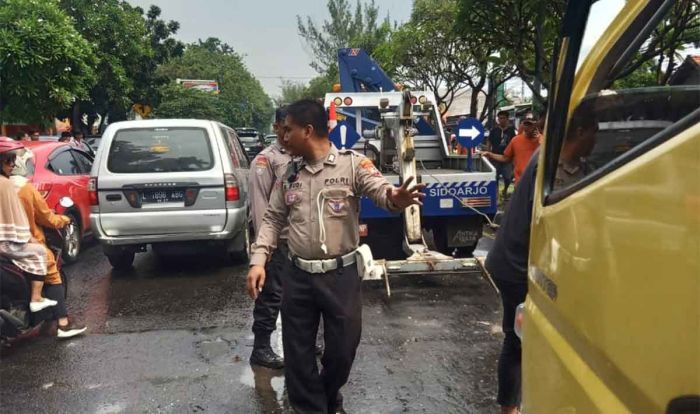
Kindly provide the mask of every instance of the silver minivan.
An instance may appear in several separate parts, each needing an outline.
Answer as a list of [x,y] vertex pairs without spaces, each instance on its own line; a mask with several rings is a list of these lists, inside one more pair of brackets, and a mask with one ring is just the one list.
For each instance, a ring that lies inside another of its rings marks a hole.
[[144,252],[149,244],[154,250],[185,247],[191,242],[214,244],[232,258],[243,261],[248,259],[249,237],[247,218],[247,179],[249,162],[234,130],[218,122],[202,120],[167,119],[118,122],[110,125],[104,133],[92,167],[89,187],[92,230],[102,245],[105,254],[114,268],[127,268],[132,265],[135,253]]

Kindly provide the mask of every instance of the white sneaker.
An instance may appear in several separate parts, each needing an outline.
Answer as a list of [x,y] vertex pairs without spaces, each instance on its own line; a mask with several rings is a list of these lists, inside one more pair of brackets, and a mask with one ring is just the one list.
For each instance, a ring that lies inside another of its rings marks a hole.
[[40,301],[34,302],[30,302],[30,311],[33,312],[38,312],[46,308],[57,305],[57,301],[45,298],[41,298],[43,299]]
[[58,326],[57,333],[57,338],[70,338],[82,334],[86,331],[87,327],[85,326],[75,324],[71,321],[68,325],[64,326]]

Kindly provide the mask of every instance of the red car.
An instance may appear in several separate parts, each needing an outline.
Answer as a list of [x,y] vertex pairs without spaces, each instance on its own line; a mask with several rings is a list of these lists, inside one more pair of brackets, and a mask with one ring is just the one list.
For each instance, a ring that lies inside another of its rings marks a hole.
[[[63,250],[63,258],[68,264],[76,261],[80,252],[82,239],[85,235],[90,233],[90,205],[87,186],[93,159],[90,155],[66,143],[56,142],[32,141],[23,143],[34,155],[33,159],[28,162],[28,177],[39,192],[46,200],[49,207],[53,209],[58,213],[71,217],[72,221],[66,229],[65,244]],[[74,201],[74,206],[65,210],[59,203],[60,198],[69,196]]]

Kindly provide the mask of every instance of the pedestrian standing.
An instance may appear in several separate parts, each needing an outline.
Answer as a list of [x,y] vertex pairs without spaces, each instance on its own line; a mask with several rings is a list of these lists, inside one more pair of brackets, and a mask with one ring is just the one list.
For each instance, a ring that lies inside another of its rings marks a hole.
[[84,140],[83,141],[84,136],[82,132],[78,130],[73,133],[73,138],[69,141],[70,145],[87,153],[94,157],[94,152]]
[[[504,215],[493,246],[486,259],[485,266],[498,288],[502,299],[503,307],[502,329],[505,335],[501,353],[498,364],[498,393],[497,400],[501,407],[503,414],[517,414],[521,399],[521,342],[514,330],[515,314],[517,306],[525,301],[528,289],[528,277],[527,273],[529,253],[530,232],[539,152],[535,150],[522,174]],[[560,158],[554,184],[554,190],[565,187],[585,177],[589,172],[585,160],[595,146],[598,123],[589,107],[578,107],[571,120],[560,154]],[[537,127],[543,131],[543,122]]]
[[[329,413],[342,412],[342,398],[338,390],[347,382],[361,336],[361,282],[356,263],[356,251],[359,241],[359,205],[362,194],[368,197],[377,205],[389,211],[398,212],[413,204],[420,204],[422,184],[410,187],[413,177],[408,178],[399,189],[387,182],[369,159],[353,151],[339,151],[328,139],[326,112],[321,104],[312,100],[301,100],[288,106],[285,124],[285,146],[291,154],[302,158],[290,163],[283,180],[276,185],[253,249],[247,284],[249,295],[256,299],[266,280],[265,265],[271,257],[281,231],[288,224],[288,245],[290,258],[283,279],[282,315],[286,386],[290,403],[298,413]],[[316,363],[315,344],[320,316],[323,316],[325,349],[321,360],[323,368],[320,374]]]
[[[284,367],[284,360],[272,350],[270,343],[271,334],[275,329],[282,298],[282,286],[281,277],[288,259],[287,240],[287,228],[281,230],[276,248],[269,262],[265,265],[266,275],[266,282],[256,300],[253,313],[254,319],[252,330],[254,334],[254,346],[250,358],[251,363],[274,369],[280,369]],[[283,147],[284,131],[284,124],[286,113],[286,108],[278,108],[275,113],[274,131],[277,136],[277,140],[258,154],[253,161],[249,177],[249,224],[254,230],[254,234],[258,234],[275,182],[283,179],[291,157]]]
[[15,133],[15,140],[18,141],[30,141],[30,137],[29,136],[26,132],[22,131]]
[[29,135],[31,141],[39,141],[40,139],[40,135],[39,131],[35,130],[31,130]]
[[498,364],[498,388],[497,401],[501,408],[503,414],[517,414],[521,399],[521,343],[514,330],[515,313],[518,305],[524,302],[527,292],[527,269],[529,250],[529,240],[538,152],[536,151],[523,172],[505,212],[493,246],[486,258],[485,266],[498,288],[501,296],[503,307],[502,329],[505,335]]
[[[508,111],[499,111],[497,114],[497,126],[490,130],[487,142],[487,147],[489,152],[502,155],[516,133],[515,129],[509,125]],[[498,183],[499,177],[502,178],[504,185],[502,192],[502,198],[505,199],[510,185],[513,178],[513,169],[511,163],[506,163],[494,160],[496,171],[496,182]]]
[[514,180],[517,187],[519,179],[533,154],[539,147],[542,136],[537,126],[537,119],[533,117],[524,119],[521,123],[523,126],[523,133],[515,136],[507,146],[502,154],[487,151],[483,153],[484,157],[497,161],[505,163],[513,162]]
[[58,140],[60,142],[71,142],[72,140],[72,134],[68,131],[64,131],[60,133],[62,134]]

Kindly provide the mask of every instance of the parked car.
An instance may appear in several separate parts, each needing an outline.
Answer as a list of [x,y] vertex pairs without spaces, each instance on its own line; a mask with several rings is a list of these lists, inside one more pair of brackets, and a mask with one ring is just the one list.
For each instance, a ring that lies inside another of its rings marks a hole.
[[[73,147],[67,143],[40,141],[27,141],[22,143],[33,153],[33,158],[27,163],[28,173],[27,177],[39,192],[46,200],[48,206],[57,212],[69,216],[72,220],[66,229],[63,251],[63,258],[66,263],[72,263],[76,261],[81,250],[83,238],[91,233],[90,217],[90,205],[88,191],[89,175],[93,161],[89,154]],[[66,196],[71,198],[75,204],[66,210],[59,204],[59,200]]]
[[190,242],[207,243],[220,247],[233,259],[248,260],[249,234],[247,222],[247,190],[248,160],[234,130],[218,122],[201,120],[156,119],[112,123],[105,131],[94,162],[90,178],[91,220],[94,232],[112,266],[117,269],[131,267],[136,252],[144,252],[149,244],[156,251],[179,247]]
[[238,137],[241,143],[245,149],[248,158],[252,160],[266,145],[259,132],[253,128],[237,128],[236,131]]
[[269,134],[265,136],[264,141],[266,147],[273,144],[273,143],[277,141],[277,135],[273,134]]
[[84,142],[85,141],[95,153],[96,153],[101,141],[101,136],[91,136],[86,138],[85,138]]

